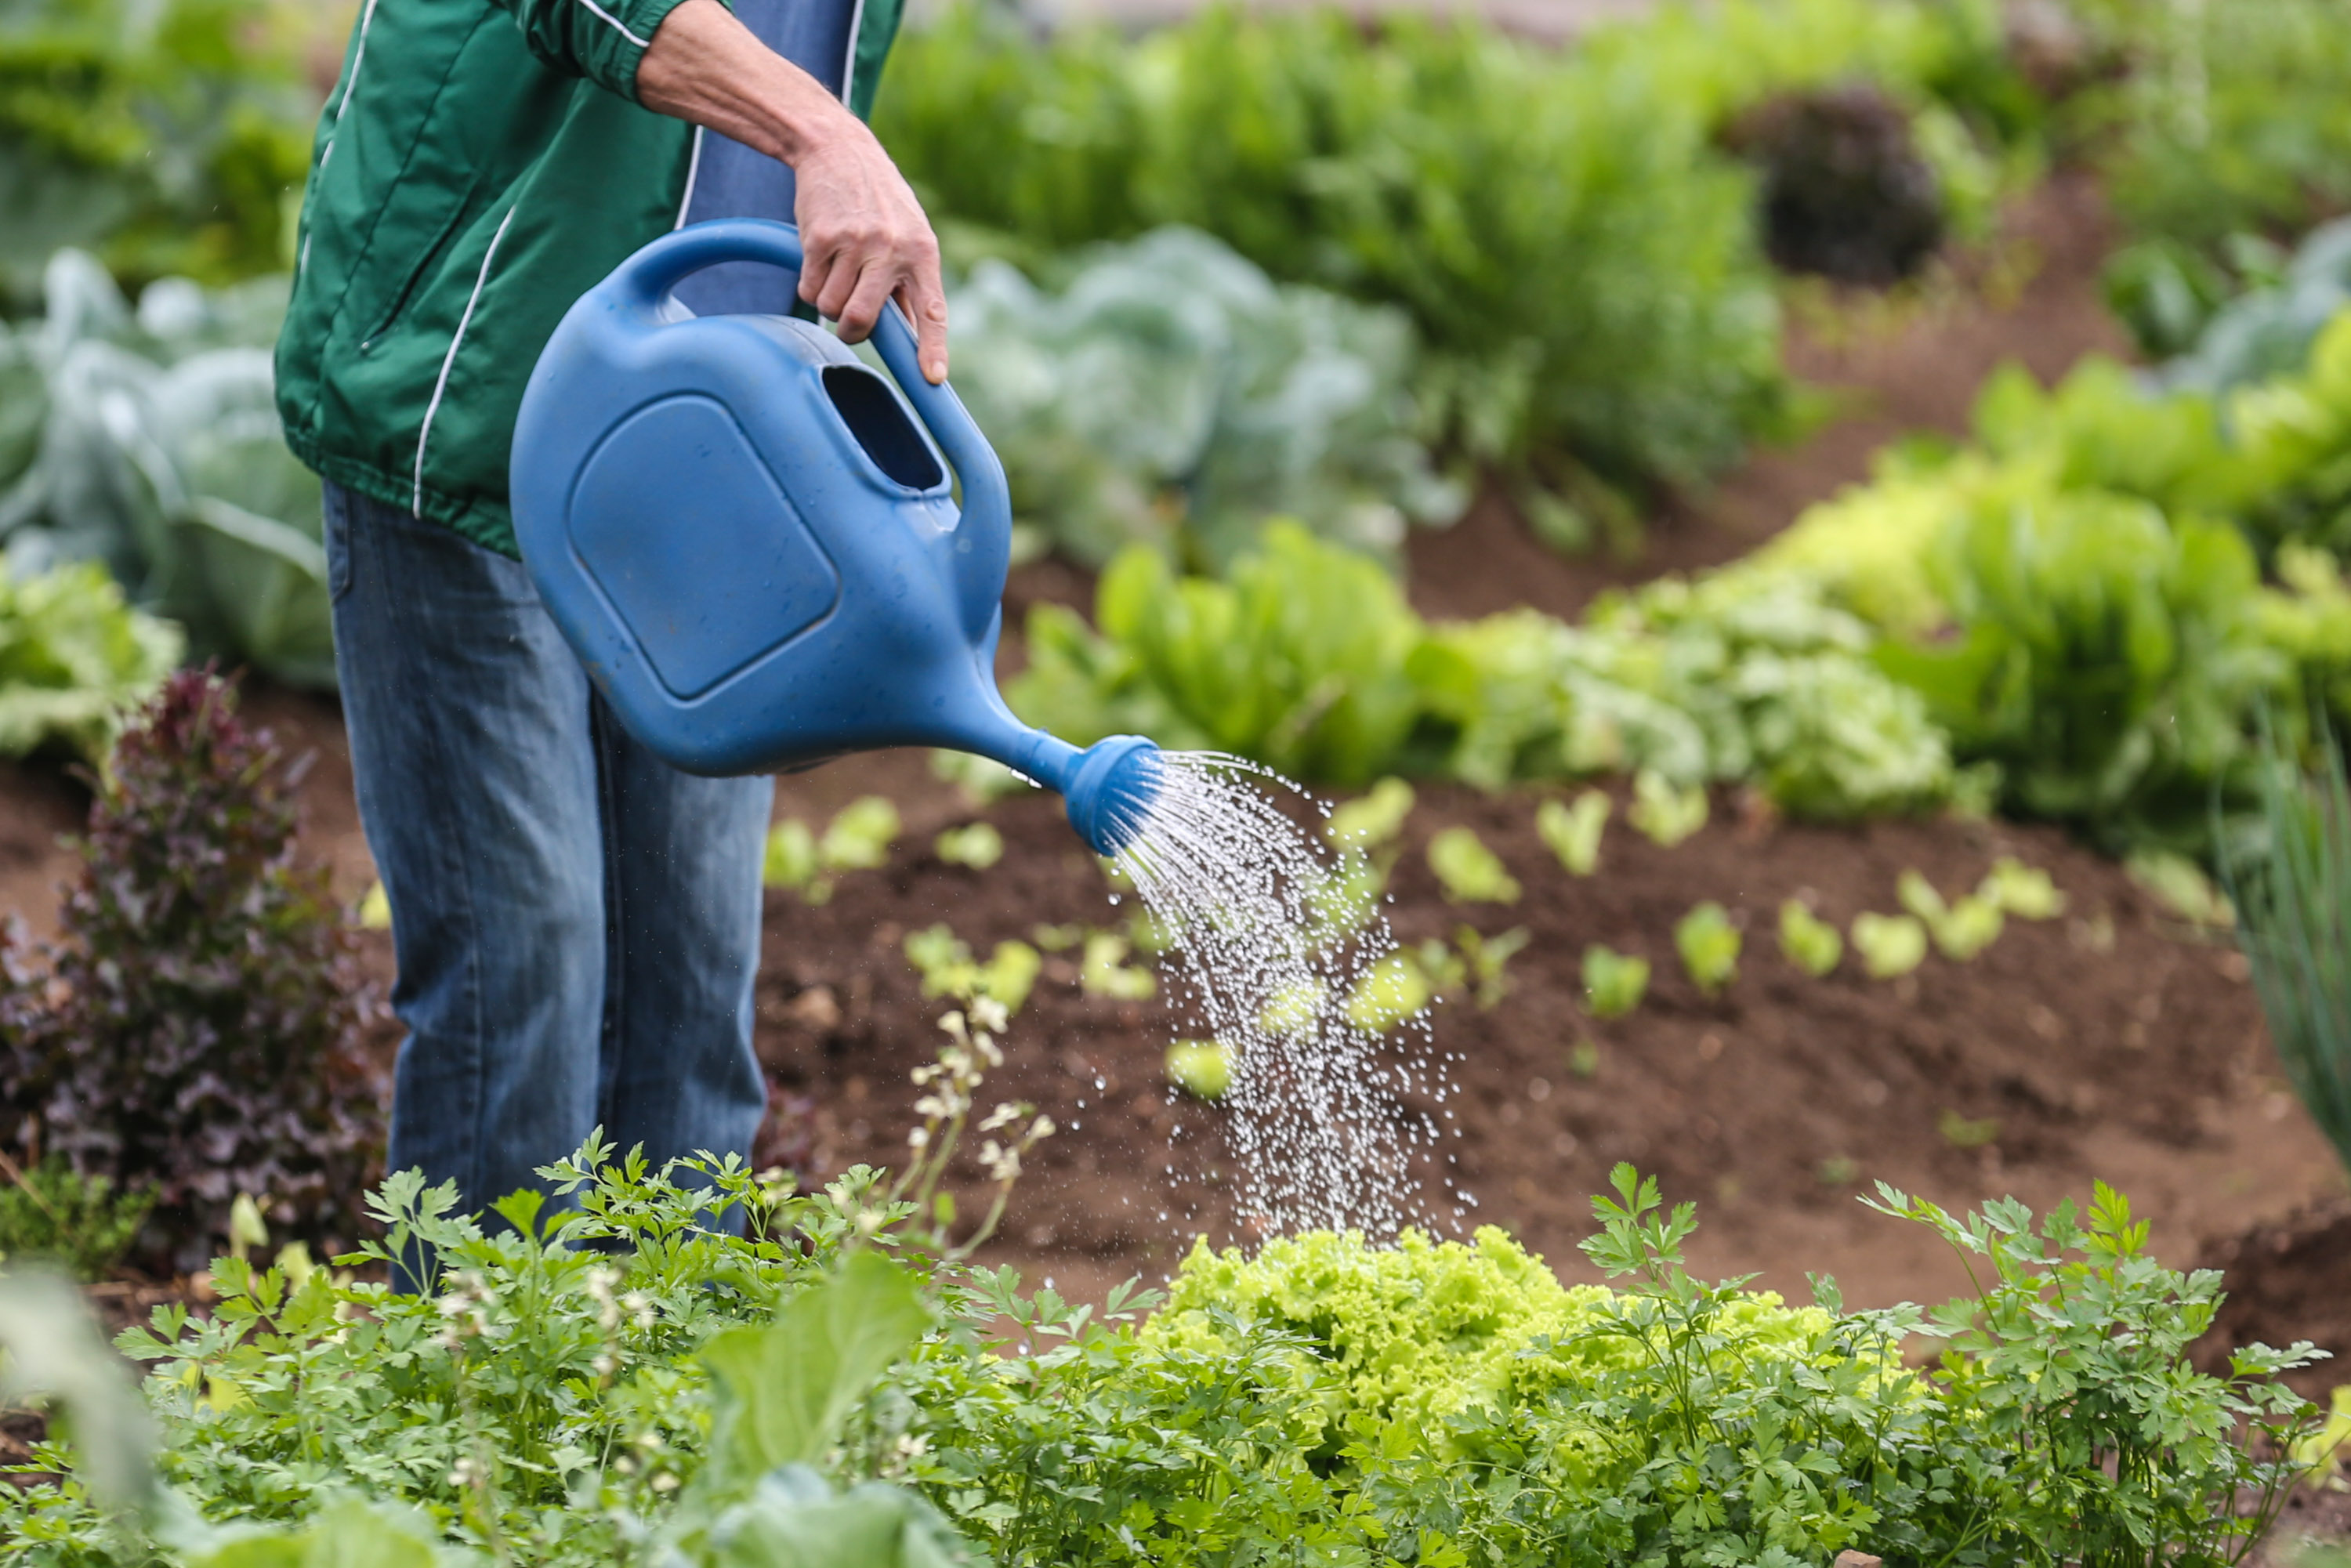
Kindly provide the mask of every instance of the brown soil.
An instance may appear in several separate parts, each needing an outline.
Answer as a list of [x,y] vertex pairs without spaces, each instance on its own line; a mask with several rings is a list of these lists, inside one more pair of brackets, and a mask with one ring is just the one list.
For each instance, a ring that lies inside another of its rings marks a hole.
[[[2128,1190],[2158,1222],[2158,1251],[2186,1262],[2203,1237],[2283,1216],[2342,1182],[2331,1153],[2278,1082],[2238,959],[2171,922],[2113,866],[2046,830],[1944,821],[1828,829],[1746,818],[1727,800],[1700,835],[1670,852],[1614,827],[1599,875],[1581,882],[1560,871],[1532,830],[1532,797],[1425,789],[1391,884],[1396,936],[1413,943],[1469,923],[1489,935],[1523,925],[1533,939],[1510,967],[1511,992],[1489,1012],[1460,1001],[1439,1009],[1437,1043],[1458,1057],[1454,1162],[1483,1219],[1506,1225],[1571,1276],[1586,1273],[1573,1244],[1590,1230],[1587,1199],[1620,1158],[1658,1172],[1670,1194],[1701,1200],[1700,1266],[1801,1293],[1808,1269],[1836,1274],[1855,1301],[1942,1297],[1965,1282],[1938,1241],[1854,1201],[1877,1178],[1957,1206],[2011,1192],[2043,1207],[2102,1176]],[[987,811],[1009,845],[1004,862],[985,875],[940,863],[925,847],[937,829],[973,814],[919,782],[914,759],[873,758],[801,780],[787,808],[817,818],[869,788],[898,799],[909,830],[889,870],[846,879],[823,908],[773,895],[761,991],[761,1051],[782,1092],[801,1099],[814,1169],[895,1160],[910,1121],[905,1073],[931,1056],[940,1001],[924,998],[900,948],[906,932],[943,920],[981,952],[1044,921],[1115,924],[1101,876],[1046,798],[1013,798]],[[1159,1006],[1082,996],[1071,965],[1050,962],[989,1095],[1029,1099],[1070,1130],[1045,1147],[1016,1197],[999,1252],[1084,1289],[1167,1268],[1193,1232],[1239,1241],[1215,1111],[1179,1100],[1163,1082],[1161,1052],[1186,1027]],[[2018,925],[1971,965],[1932,958],[1909,980],[1809,979],[1778,957],[1773,926],[1781,900],[1799,895],[1841,925],[1864,909],[1890,910],[1898,873],[1915,868],[1949,892],[1970,886],[2001,852],[2049,868],[2070,899],[2070,915],[2047,925]],[[1473,826],[1527,887],[1518,905],[1447,906],[1420,856],[1428,834],[1456,822]],[[1749,932],[1740,978],[1722,999],[1703,998],[1679,970],[1672,923],[1707,898],[1721,901]],[[1656,973],[1648,1003],[1627,1019],[1594,1024],[1581,1009],[1580,955],[1593,941],[1651,958]],[[1579,1073],[1574,1047],[1596,1047],[1594,1071]]]
[[2220,1239],[2208,1249],[2204,1263],[2225,1271],[2231,1293],[2217,1320],[2211,1337],[2214,1345],[2261,1343],[2282,1348],[2306,1338],[2332,1357],[2288,1379],[2305,1395],[2321,1399],[2335,1386],[2351,1381],[2351,1203],[2339,1199],[2316,1204],[2275,1222]]

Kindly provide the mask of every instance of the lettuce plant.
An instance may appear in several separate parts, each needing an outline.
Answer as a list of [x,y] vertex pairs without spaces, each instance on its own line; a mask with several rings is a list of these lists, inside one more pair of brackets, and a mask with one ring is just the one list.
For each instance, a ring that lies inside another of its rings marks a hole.
[[1791,898],[1782,903],[1778,921],[1781,949],[1787,960],[1804,973],[1818,978],[1834,971],[1843,957],[1844,941],[1834,925],[1819,918],[1799,899]]
[[1720,904],[1708,900],[1694,907],[1677,923],[1674,933],[1676,946],[1687,972],[1702,992],[1718,995],[1736,978],[1738,959],[1742,946],[1742,936]]

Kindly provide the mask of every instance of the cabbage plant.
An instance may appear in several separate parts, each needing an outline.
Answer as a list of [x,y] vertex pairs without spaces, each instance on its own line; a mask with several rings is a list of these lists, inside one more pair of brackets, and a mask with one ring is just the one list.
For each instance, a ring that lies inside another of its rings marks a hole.
[[319,482],[287,449],[275,407],[270,349],[284,306],[285,280],[265,279],[214,292],[180,278],[149,285],[133,308],[99,262],[68,249],[52,256],[44,277],[45,314],[0,338],[0,534],[12,574],[23,577],[76,559],[103,560],[141,606],[185,625],[195,653],[222,655],[295,685],[325,688],[334,683]]

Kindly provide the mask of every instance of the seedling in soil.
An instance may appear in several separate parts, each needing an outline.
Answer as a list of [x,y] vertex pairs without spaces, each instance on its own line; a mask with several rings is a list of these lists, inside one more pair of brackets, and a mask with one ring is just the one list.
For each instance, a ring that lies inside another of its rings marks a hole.
[[1589,876],[1596,870],[1604,830],[1614,807],[1608,796],[1597,789],[1582,791],[1571,804],[1547,799],[1538,806],[1535,820],[1538,833],[1565,870],[1575,876]]
[[968,945],[956,936],[949,926],[942,923],[908,935],[904,941],[904,955],[921,976],[925,996],[988,997],[1000,1006],[1008,1017],[1018,1012],[1029,996],[1043,964],[1039,953],[1026,943],[1008,941],[998,944],[987,964],[977,964]]
[[1998,859],[1979,886],[1976,896],[2011,917],[2028,921],[2045,921],[2061,915],[2066,908],[2066,899],[2045,870],[2028,866],[2013,857],[2003,856]]
[[1865,912],[1856,916],[1851,927],[1852,944],[1862,957],[1865,973],[1874,979],[1893,979],[1916,971],[1927,954],[1928,938],[1925,925],[1912,915],[1886,915]]
[[1156,994],[1156,980],[1149,968],[1124,964],[1131,946],[1125,937],[1108,932],[1092,932],[1086,936],[1081,966],[1081,988],[1085,994],[1123,1000],[1145,1000]]
[[1625,1016],[1640,1005],[1650,979],[1651,967],[1647,959],[1618,954],[1604,946],[1596,944],[1587,946],[1583,960],[1583,977],[1589,1011],[1597,1019],[1609,1019]]
[[1387,874],[1394,862],[1395,851],[1384,852],[1376,860],[1353,850],[1343,852],[1338,867],[1308,889],[1307,899],[1319,945],[1329,945],[1370,923],[1385,892]]
[[1088,928],[1078,922],[1061,925],[1040,924],[1032,928],[1031,937],[1036,946],[1046,952],[1060,953],[1077,947],[1084,939]]
[[771,829],[766,846],[762,877],[767,885],[796,891],[810,905],[826,904],[834,890],[833,873],[883,866],[902,826],[896,808],[885,798],[869,795],[851,803],[835,816],[820,840],[798,819],[789,819]]
[[1231,1075],[1230,1055],[1226,1047],[1215,1042],[1179,1040],[1169,1046],[1165,1057],[1165,1071],[1167,1081],[1183,1092],[1205,1103],[1218,1102],[1229,1090]]
[[1998,1118],[1970,1119],[1954,1111],[1945,1110],[1938,1119],[1938,1131],[1946,1142],[1955,1149],[1969,1150],[1983,1147],[1996,1141],[2002,1127]]
[[1824,977],[1835,969],[1843,958],[1844,940],[1834,926],[1814,915],[1801,900],[1792,898],[1784,902],[1780,912],[1779,934],[1782,954],[1795,967],[1814,977]]
[[2001,936],[2006,920],[2000,908],[1977,894],[1966,895],[1949,905],[1922,874],[1913,870],[1905,870],[1897,880],[1897,898],[1906,909],[1926,925],[1938,949],[1956,962],[1970,961]]
[[2128,876],[2174,915],[2197,925],[2230,928],[2236,925],[2236,913],[2232,903],[2193,861],[2177,852],[2160,850],[2135,851],[2125,862]]
[[1678,787],[1656,770],[1645,768],[1636,773],[1634,788],[1635,798],[1627,814],[1632,825],[1662,847],[1672,849],[1703,829],[1708,819],[1708,800],[1704,786]]
[[1260,1014],[1259,1021],[1259,1031],[1270,1038],[1280,1038],[1311,1030],[1321,1016],[1325,999],[1319,988],[1311,982],[1301,981],[1286,988],[1273,996]]
[[1474,998],[1481,1010],[1494,1007],[1507,995],[1510,984],[1506,971],[1510,959],[1525,947],[1532,937],[1526,927],[1517,927],[1489,938],[1465,924],[1456,928],[1455,942],[1474,988]]
[[1000,832],[991,824],[982,821],[944,831],[935,840],[934,848],[938,859],[945,862],[983,871],[991,868],[1001,860],[1005,847]]
[[1737,964],[1742,946],[1741,936],[1720,904],[1709,900],[1695,907],[1676,925],[1674,940],[1687,972],[1702,991],[1709,996],[1718,994],[1737,977]]
[[1336,849],[1367,852],[1395,840],[1417,798],[1411,785],[1397,778],[1384,778],[1364,796],[1337,807],[1331,812],[1322,828],[1325,840]]
[[1578,1040],[1569,1050],[1569,1064],[1571,1071],[1579,1079],[1591,1080],[1596,1076],[1601,1061],[1600,1049],[1596,1042],[1587,1037]]
[[1519,901],[1522,891],[1520,883],[1470,828],[1458,826],[1442,831],[1432,839],[1427,849],[1427,862],[1438,878],[1448,903],[1490,902],[1510,904]]
[[1818,1178],[1824,1186],[1849,1186],[1857,1180],[1860,1173],[1858,1162],[1847,1156],[1831,1156],[1821,1161],[1816,1170]]
[[1361,977],[1351,992],[1346,1006],[1348,1019],[1358,1028],[1371,1033],[1384,1033],[1425,1011],[1436,996],[1429,977],[1414,956],[1399,952],[1385,956]]
[[2325,1424],[2292,1446],[2289,1457],[2305,1471],[2308,1480],[2314,1485],[2339,1479],[2339,1472],[2351,1469],[2351,1385],[2335,1387]]

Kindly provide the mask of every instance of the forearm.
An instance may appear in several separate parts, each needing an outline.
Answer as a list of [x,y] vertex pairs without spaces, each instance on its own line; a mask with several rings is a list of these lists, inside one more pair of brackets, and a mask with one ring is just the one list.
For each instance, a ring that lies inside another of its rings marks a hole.
[[645,107],[711,129],[794,167],[829,141],[862,133],[862,126],[812,77],[763,45],[719,0],[685,0],[665,16],[638,67],[638,98]]

